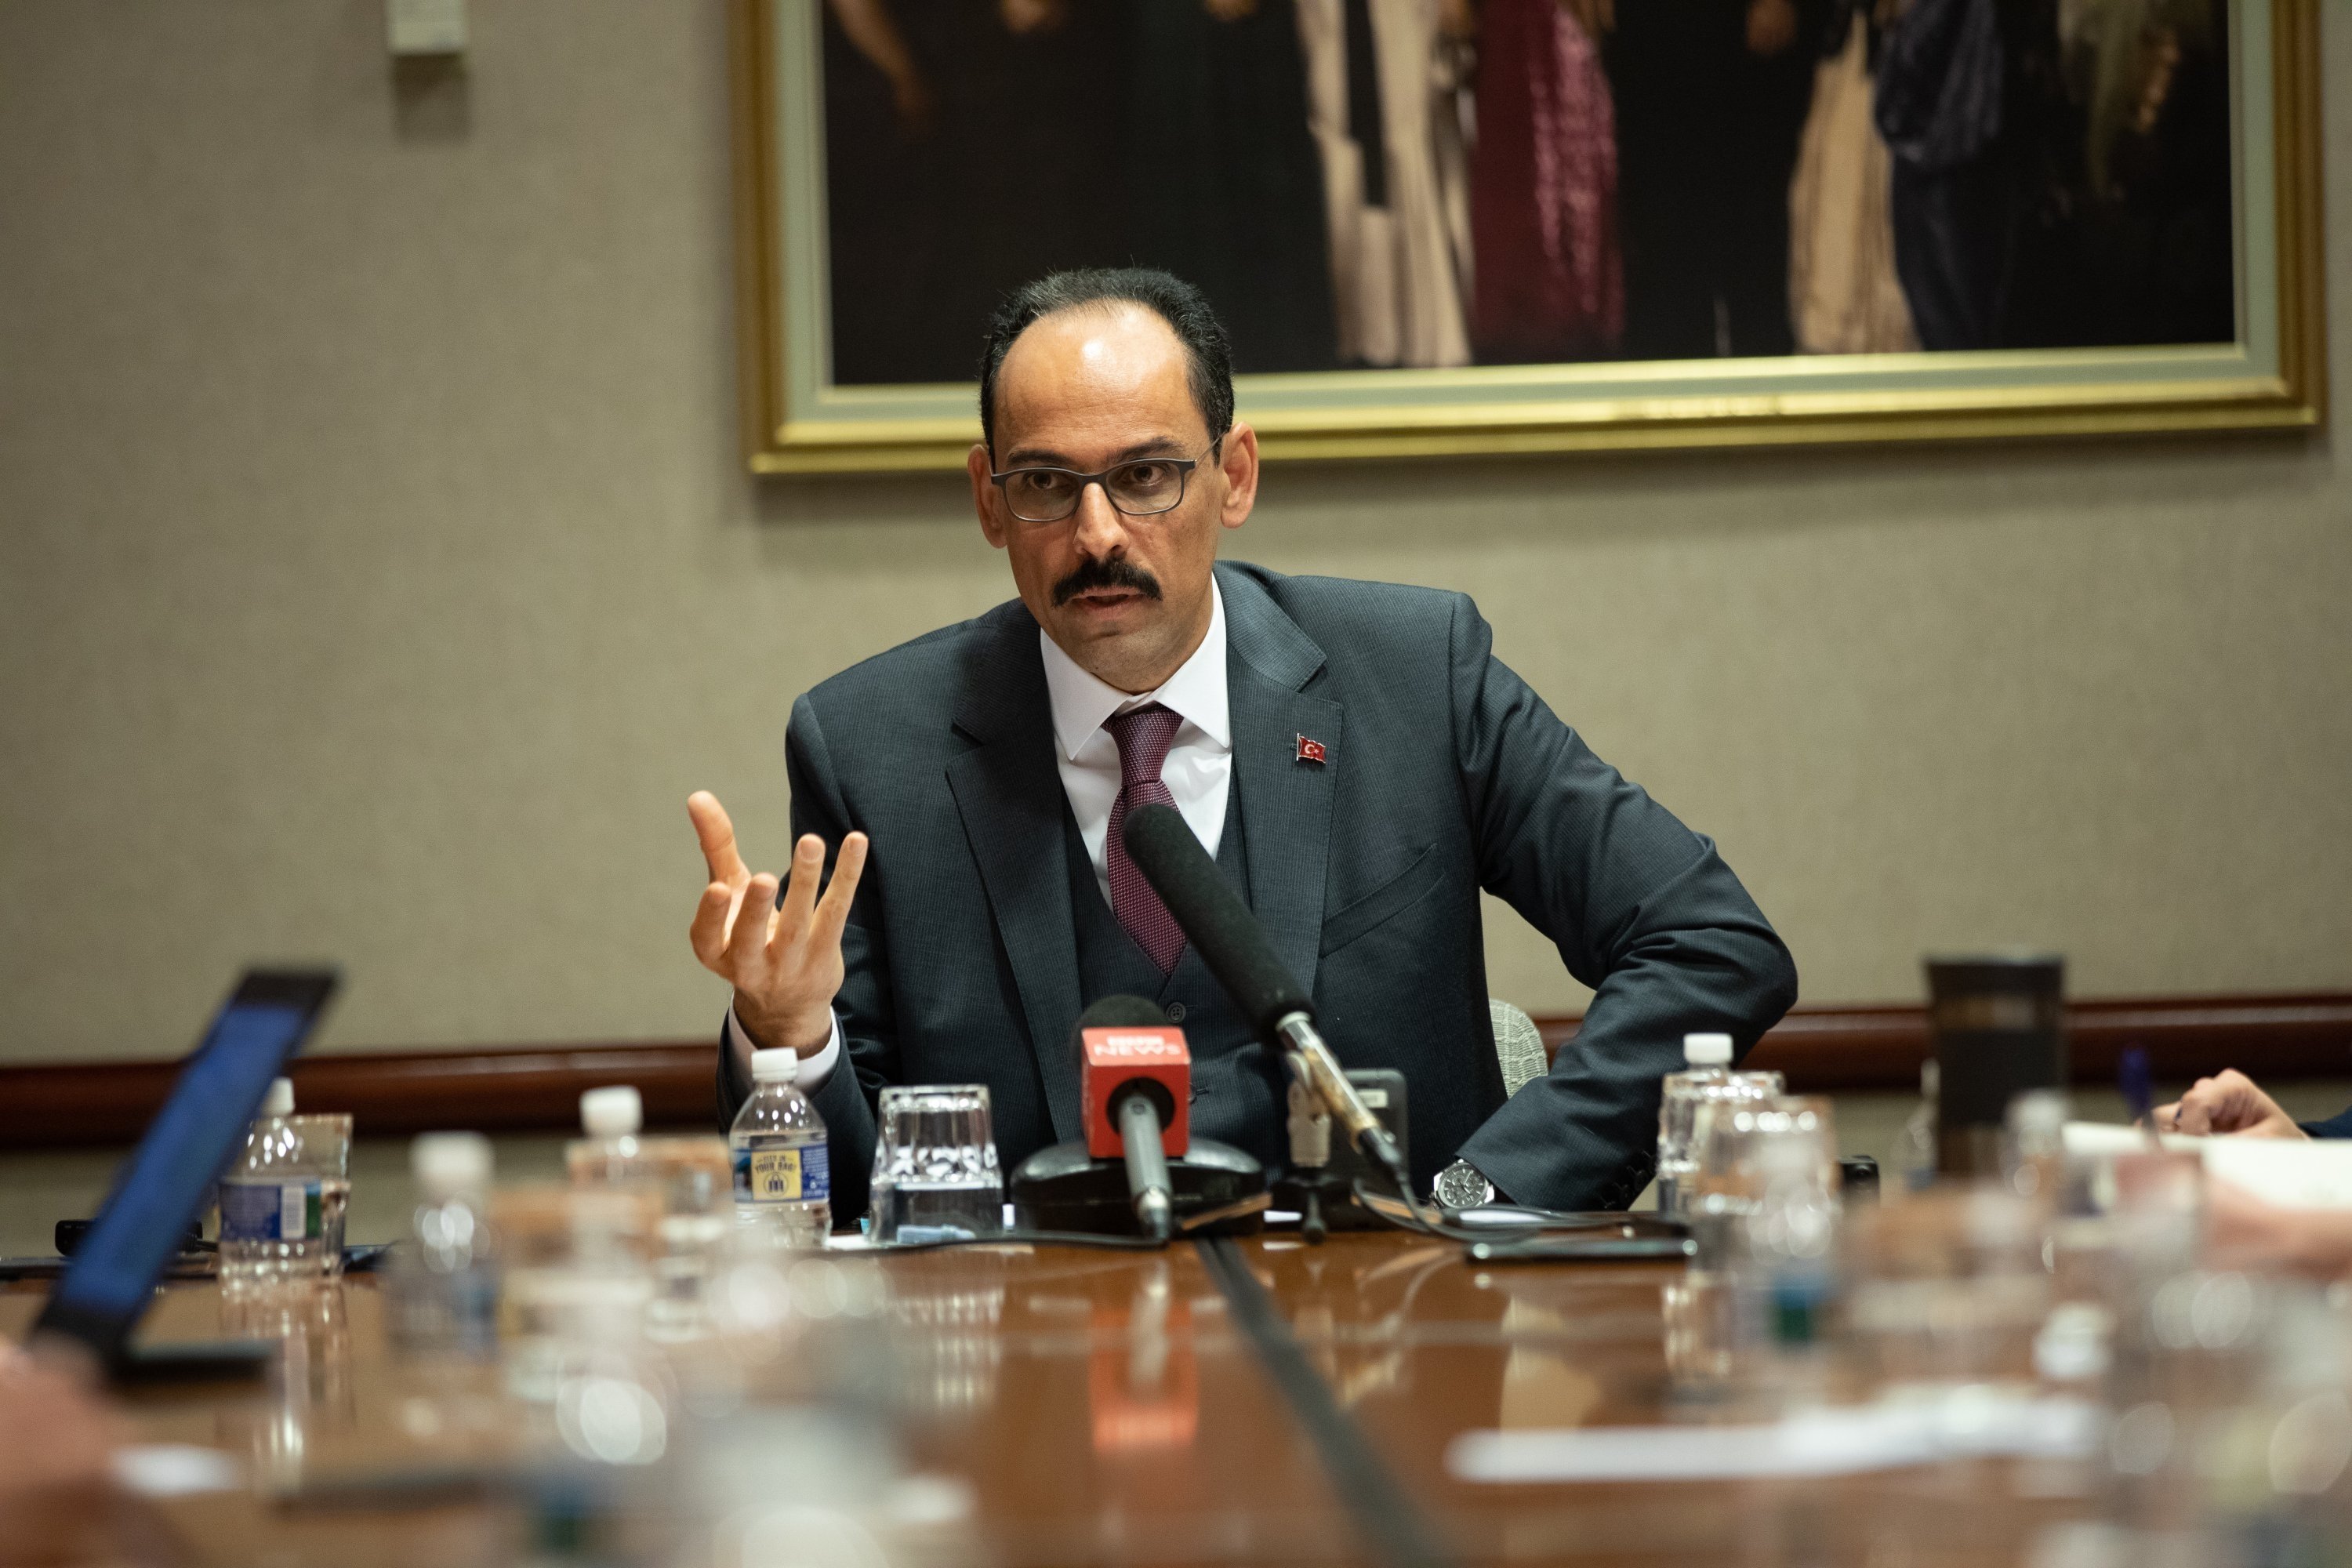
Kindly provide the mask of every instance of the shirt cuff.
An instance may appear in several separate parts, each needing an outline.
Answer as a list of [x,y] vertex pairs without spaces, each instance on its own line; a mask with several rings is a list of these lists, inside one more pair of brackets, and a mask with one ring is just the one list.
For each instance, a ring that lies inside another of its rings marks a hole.
[[[817,1054],[802,1058],[794,1080],[795,1086],[805,1095],[813,1097],[824,1087],[836,1068],[843,1047],[844,1037],[839,1016],[831,1013],[831,1031],[827,1043]],[[747,1064],[753,1047],[730,1005],[726,1024],[730,1049],[739,1053]]]

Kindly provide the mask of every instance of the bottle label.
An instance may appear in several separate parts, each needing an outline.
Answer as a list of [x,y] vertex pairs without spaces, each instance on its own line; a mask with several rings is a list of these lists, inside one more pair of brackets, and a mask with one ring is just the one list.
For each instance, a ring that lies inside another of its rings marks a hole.
[[737,1196],[740,1203],[764,1204],[830,1201],[828,1145],[823,1142],[793,1147],[737,1150],[734,1155]]
[[318,1239],[322,1236],[320,1185],[316,1180],[278,1183],[223,1182],[219,1188],[221,1241],[298,1241]]

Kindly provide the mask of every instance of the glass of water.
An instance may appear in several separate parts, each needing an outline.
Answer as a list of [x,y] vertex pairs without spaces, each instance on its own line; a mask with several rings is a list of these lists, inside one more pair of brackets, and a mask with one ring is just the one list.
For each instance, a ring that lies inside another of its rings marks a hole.
[[868,1238],[877,1243],[915,1242],[996,1234],[1003,1226],[1003,1187],[988,1089],[983,1084],[885,1087],[877,1109],[877,1138],[870,1192]]
[[262,1120],[220,1181],[219,1280],[228,1295],[332,1280],[341,1276],[352,1119],[348,1115],[294,1115]]

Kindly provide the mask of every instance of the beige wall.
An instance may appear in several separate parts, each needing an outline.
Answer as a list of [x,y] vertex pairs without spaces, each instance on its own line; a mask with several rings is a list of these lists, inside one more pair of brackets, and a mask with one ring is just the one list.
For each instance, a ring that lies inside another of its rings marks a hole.
[[[351,975],[331,1045],[606,1039],[702,1033],[721,1005],[681,940],[700,875],[680,803],[694,786],[718,788],[771,859],[785,843],[781,734],[792,695],[842,664],[1004,596],[955,479],[755,486],[735,459],[723,26],[714,0],[478,0],[464,116],[397,109],[382,48],[380,0],[9,0],[0,7],[0,1058],[142,1056],[176,1050],[236,966],[253,956],[331,955]],[[1444,584],[1476,595],[1510,659],[1607,755],[1720,842],[1795,949],[1812,1000],[1911,996],[1921,950],[2012,941],[2063,949],[2082,994],[2352,985],[2352,487],[2317,438],[1276,471],[1237,552],[1277,567]],[[1578,1000],[1539,939],[1507,917],[1490,933],[1495,988],[1540,1010]],[[2352,312],[2352,99],[2328,104],[2334,304]],[[2329,5],[2326,79],[2352,81],[2352,12]]]

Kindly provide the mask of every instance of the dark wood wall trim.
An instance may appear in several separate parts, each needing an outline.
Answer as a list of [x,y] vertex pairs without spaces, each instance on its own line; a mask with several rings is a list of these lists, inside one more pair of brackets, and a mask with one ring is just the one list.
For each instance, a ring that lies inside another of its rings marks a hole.
[[[2088,1000],[2069,1003],[2067,1014],[2072,1076],[2075,1084],[2111,1086],[2123,1050],[2136,1045],[2147,1049],[2158,1081],[2183,1081],[2231,1065],[2267,1081],[2352,1078],[2352,993]],[[1792,1090],[1802,1092],[1916,1089],[1929,1047],[1924,1005],[1801,1005],[1768,1034],[1743,1065],[1783,1071]],[[1575,1036],[1580,1018],[1539,1018],[1548,1047],[1553,1050]]]
[[[709,1128],[715,1115],[715,1043],[701,1041],[330,1054],[299,1061],[290,1068],[299,1109],[352,1113],[357,1136],[404,1135],[440,1128],[490,1131],[561,1131],[577,1126],[579,1094],[591,1087],[626,1082],[641,1089],[649,1126]],[[178,1068],[174,1062],[0,1068],[0,1149],[117,1144],[133,1141],[160,1105]]]
[[[307,1110],[351,1111],[361,1136],[392,1136],[451,1126],[498,1131],[562,1131],[575,1126],[578,1094],[599,1084],[633,1083],[644,1094],[649,1125],[683,1128],[712,1126],[715,1045],[709,1041],[331,1054],[299,1062],[293,1069],[299,1103]],[[2352,1077],[2352,993],[2095,1000],[2068,1006],[2074,1076],[2078,1084],[2111,1084],[2121,1050],[2136,1043],[2148,1049],[2158,1080],[2181,1080],[2230,1065],[2271,1081]],[[170,1088],[176,1063],[135,1062],[0,1068],[0,1149],[110,1145],[133,1141]],[[1781,1069],[1795,1091],[1901,1089],[1915,1087],[1928,1044],[1924,1007],[1889,1005],[1801,1006],[1766,1036],[1748,1064]],[[1573,1016],[1538,1018],[1549,1049],[1572,1039],[1581,1021]]]

